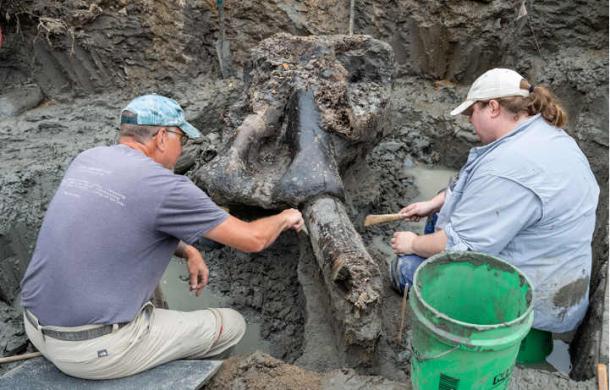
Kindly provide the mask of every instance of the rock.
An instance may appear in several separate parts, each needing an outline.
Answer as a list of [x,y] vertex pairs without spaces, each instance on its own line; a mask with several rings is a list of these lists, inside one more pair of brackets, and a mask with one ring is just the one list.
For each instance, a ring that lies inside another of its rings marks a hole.
[[260,352],[256,352],[250,355],[233,357],[225,361],[222,367],[217,374],[212,380],[208,386],[209,389],[250,389],[254,390],[273,389],[320,389],[320,374],[297,367],[286,363]]
[[[571,377],[577,380],[582,380],[595,377],[596,364],[601,363],[608,365],[608,301],[607,278],[605,276],[591,294],[589,310],[570,347],[572,366]],[[606,262],[600,272],[604,275],[608,275],[608,265]]]
[[414,167],[415,165],[415,164],[412,159],[408,158],[405,158],[403,161],[403,165],[401,166],[405,169],[410,169]]
[[392,381],[379,376],[358,375],[355,371],[347,369],[341,370],[335,370],[322,374],[285,363],[263,353],[256,352],[249,355],[234,357],[226,360],[222,367],[206,388],[211,389],[252,389],[256,390],[269,389],[291,389],[326,390],[359,389],[388,390],[411,389],[410,383],[401,383]]
[[390,142],[385,142],[377,146],[381,149],[390,153],[394,153],[398,151],[402,146],[402,144],[398,142],[392,141],[388,141]]
[[222,360],[177,360],[153,368],[138,374],[123,378],[106,380],[88,380],[72,377],[61,372],[51,363],[41,356],[27,361],[0,377],[1,387],[16,390],[43,389],[53,390],[72,389],[137,390],[147,388],[153,388],[161,390],[166,390],[178,388],[192,390],[199,389],[212,378],[222,365]]
[[39,105],[44,98],[44,96],[40,88],[36,85],[26,85],[8,91],[4,91],[0,97],[0,118],[5,117],[9,117],[18,115],[26,111]]
[[26,237],[25,227],[22,222],[15,222],[8,232],[0,235],[0,301],[10,304],[14,301],[18,293],[25,268],[29,260],[29,246],[24,240]]
[[12,307],[0,302],[0,357],[15,355],[25,351],[28,341],[23,325],[23,318],[21,313]]
[[410,381],[403,383],[392,381],[379,376],[358,375],[355,371],[347,369],[341,370],[334,370],[326,374],[322,377],[321,386],[322,390],[366,389],[377,390],[408,390],[412,389]]
[[510,390],[535,390],[546,389],[569,390],[596,390],[596,381],[592,379],[580,382],[572,380],[566,376],[556,373],[542,370],[528,369],[516,367],[513,370],[511,381],[508,388]]

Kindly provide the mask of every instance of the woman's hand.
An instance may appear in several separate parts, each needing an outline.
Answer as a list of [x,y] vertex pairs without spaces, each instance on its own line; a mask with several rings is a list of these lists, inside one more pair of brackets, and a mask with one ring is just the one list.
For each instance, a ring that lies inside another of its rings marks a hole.
[[399,214],[403,215],[405,219],[409,219],[415,221],[419,221],[423,217],[427,217],[441,209],[445,201],[446,191],[440,192],[430,200],[419,202],[413,203],[407,206],[400,210]]
[[391,241],[391,246],[395,254],[414,254],[413,246],[413,242],[418,236],[417,234],[410,232],[395,232]]
[[400,210],[399,214],[403,215],[404,219],[409,219],[414,221],[418,221],[422,218],[430,215],[437,210],[436,205],[431,201],[423,201],[419,202],[413,203],[407,206]]

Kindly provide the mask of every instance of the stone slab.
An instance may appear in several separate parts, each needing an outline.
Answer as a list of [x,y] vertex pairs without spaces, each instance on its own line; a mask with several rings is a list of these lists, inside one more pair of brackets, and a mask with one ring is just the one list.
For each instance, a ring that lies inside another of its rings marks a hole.
[[24,85],[5,92],[0,97],[0,118],[5,117],[12,117],[37,106],[44,98],[44,96],[39,86],[35,85]]
[[75,390],[86,389],[123,390],[137,390],[154,388],[158,390],[169,389],[200,389],[218,370],[222,364],[222,360],[177,360],[151,369],[139,374],[124,378],[98,381],[74,378],[64,374],[43,357],[29,360],[0,377],[0,389],[21,390],[56,390],[71,389]]

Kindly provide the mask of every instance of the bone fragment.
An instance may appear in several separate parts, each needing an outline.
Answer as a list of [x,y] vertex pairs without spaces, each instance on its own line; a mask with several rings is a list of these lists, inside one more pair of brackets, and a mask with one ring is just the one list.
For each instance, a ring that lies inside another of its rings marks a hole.
[[309,230],[310,241],[330,296],[331,308],[338,323],[337,330],[341,335],[349,364],[358,365],[366,365],[372,357],[381,329],[380,309],[381,301],[381,277],[378,267],[366,250],[360,236],[355,230],[341,201],[331,196],[322,196],[304,206],[304,217]]

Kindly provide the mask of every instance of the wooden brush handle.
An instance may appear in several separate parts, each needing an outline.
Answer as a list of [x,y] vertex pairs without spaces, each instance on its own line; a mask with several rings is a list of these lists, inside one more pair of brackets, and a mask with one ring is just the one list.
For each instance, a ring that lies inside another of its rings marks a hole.
[[384,214],[380,215],[367,215],[364,221],[364,226],[366,227],[367,226],[395,221],[404,219],[404,216],[401,214]]
[[598,385],[598,389],[603,390],[608,390],[608,376],[607,367],[605,364],[601,363],[597,365],[597,373]]
[[8,363],[17,361],[24,360],[37,357],[42,356],[40,352],[33,352],[31,353],[26,353],[21,355],[17,355],[6,357],[0,358],[0,364]]

